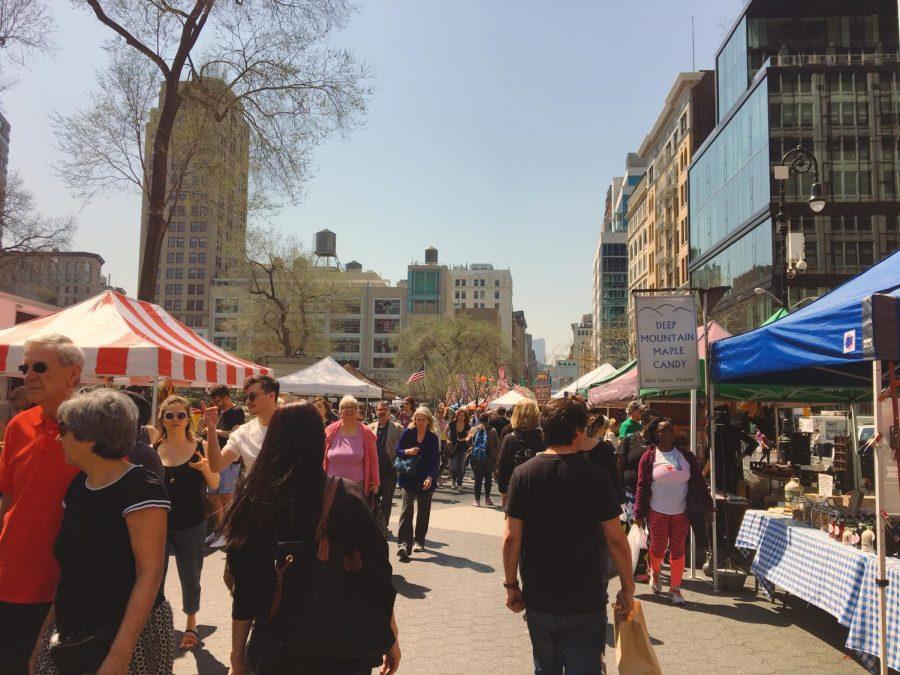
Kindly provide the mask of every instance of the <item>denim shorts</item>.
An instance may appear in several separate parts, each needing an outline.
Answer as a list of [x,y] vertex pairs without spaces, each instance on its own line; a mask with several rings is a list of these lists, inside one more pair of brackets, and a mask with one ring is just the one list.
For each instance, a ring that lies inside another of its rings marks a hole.
[[217,489],[207,488],[207,494],[231,494],[234,492],[237,480],[239,476],[241,465],[238,461],[228,466],[219,473],[220,481]]

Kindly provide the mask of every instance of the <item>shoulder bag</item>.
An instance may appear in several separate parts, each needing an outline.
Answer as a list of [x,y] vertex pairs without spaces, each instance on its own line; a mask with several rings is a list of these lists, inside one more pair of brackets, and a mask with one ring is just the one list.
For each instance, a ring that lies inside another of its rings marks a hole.
[[92,673],[98,670],[107,656],[118,631],[118,625],[109,628],[86,630],[63,637],[56,631],[51,635],[49,645],[49,652],[51,659],[61,675],[80,675],[84,673]]

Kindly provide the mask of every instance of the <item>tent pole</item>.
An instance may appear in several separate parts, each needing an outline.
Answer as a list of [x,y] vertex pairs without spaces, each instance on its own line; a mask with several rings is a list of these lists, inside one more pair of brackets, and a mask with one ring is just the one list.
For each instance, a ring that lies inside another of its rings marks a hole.
[[155,424],[157,415],[157,405],[159,385],[159,380],[158,376],[154,376],[152,382],[152,390],[151,413],[151,423]]
[[[887,675],[886,614],[886,584],[878,584],[879,581],[885,580],[885,525],[884,520],[881,516],[882,507],[881,500],[881,478],[879,456],[881,452],[881,448],[886,442],[886,438],[875,446],[873,450],[874,456],[876,531],[877,563],[876,570],[876,581],[878,597],[878,622],[880,671],[881,675]],[[882,371],[882,364],[880,359],[874,359],[873,364],[874,428],[876,435],[882,427],[888,429],[890,424],[881,419],[881,403],[879,399],[881,393]],[[884,457],[890,456],[888,451]]]
[[[697,444],[697,389],[690,389],[690,433],[689,448],[692,453],[696,454]],[[696,579],[696,543],[693,525],[690,529],[690,579]]]
[[713,411],[714,401],[713,387],[711,381],[711,361],[709,349],[709,341],[708,290],[703,290],[702,295],[702,307],[704,331],[705,377],[705,382],[707,401],[707,408],[706,412],[710,470],[710,487],[713,505],[713,510],[711,516],[711,541],[713,572],[713,586],[715,591],[719,591],[718,574],[717,508],[716,492],[715,440],[716,436]]
[[853,487],[854,490],[860,490],[860,486],[862,485],[861,464],[858,452],[858,441],[857,418],[857,404],[851,403],[849,407],[850,411],[850,448],[852,453]]

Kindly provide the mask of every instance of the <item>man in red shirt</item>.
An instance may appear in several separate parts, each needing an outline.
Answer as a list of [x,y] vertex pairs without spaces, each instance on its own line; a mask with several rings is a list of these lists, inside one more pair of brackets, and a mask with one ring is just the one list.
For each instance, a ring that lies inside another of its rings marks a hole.
[[25,343],[23,363],[19,368],[23,376],[28,399],[35,406],[14,417],[7,426],[4,449],[0,455],[0,613],[0,673],[14,675],[27,672],[28,663],[54,595],[60,569],[53,555],[53,547],[61,524],[64,494],[79,469],[65,463],[56,418],[58,406],[71,395],[79,382],[84,362],[83,353],[66,336],[48,335]]

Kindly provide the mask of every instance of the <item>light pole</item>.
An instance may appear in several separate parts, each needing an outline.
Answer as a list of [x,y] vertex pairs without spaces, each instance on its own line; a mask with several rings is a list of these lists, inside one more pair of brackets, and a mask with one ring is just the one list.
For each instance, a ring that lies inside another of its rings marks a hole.
[[781,280],[781,303],[786,309],[789,305],[788,279],[792,279],[807,269],[807,264],[804,258],[804,233],[791,233],[789,220],[784,212],[785,200],[785,182],[789,179],[792,172],[799,175],[812,172],[813,179],[808,203],[812,213],[819,213],[824,209],[826,202],[824,191],[819,181],[818,161],[812,153],[799,145],[783,154],[780,165],[774,166],[774,178],[780,183],[780,197],[779,210],[776,216],[782,241]]

